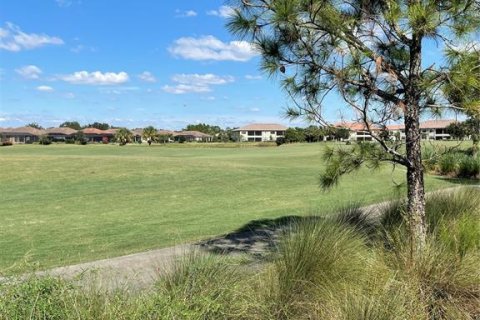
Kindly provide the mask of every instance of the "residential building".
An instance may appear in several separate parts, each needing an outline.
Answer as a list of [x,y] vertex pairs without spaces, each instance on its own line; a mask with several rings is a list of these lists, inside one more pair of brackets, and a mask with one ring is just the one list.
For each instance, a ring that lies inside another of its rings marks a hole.
[[99,130],[101,129],[93,128],[86,128],[82,130],[81,130],[85,136],[88,142],[100,142],[107,143],[111,141],[115,135],[117,129]]
[[454,120],[428,120],[420,124],[422,139],[429,140],[450,140],[451,138],[450,134],[448,134],[446,128],[451,124],[457,122]]
[[393,125],[388,125],[386,126],[388,131],[390,134],[391,139],[396,141],[401,140],[405,140],[406,136],[405,135],[405,126],[402,124],[391,124]]
[[63,127],[59,128],[49,128],[45,130],[47,136],[53,141],[64,141],[69,138],[72,138],[77,132],[77,130],[70,128],[66,127]]
[[[427,120],[420,123],[421,137],[425,140],[448,140],[452,138],[447,132],[446,128],[452,123],[457,122],[454,120]],[[372,137],[366,129],[364,124],[356,122],[343,122],[335,124],[336,127],[342,127],[350,130],[350,136],[349,140],[354,141],[372,141]],[[388,132],[389,132],[392,139],[397,140],[405,140],[405,126],[402,124],[394,124],[385,126]],[[381,128],[379,126],[371,125],[371,130],[375,132],[380,132]]]
[[[348,122],[342,121],[342,122],[335,123],[333,127],[349,129],[350,133],[349,141],[372,141],[373,139],[367,128],[365,124],[358,122]],[[371,125],[370,128],[374,133],[378,132],[382,129],[376,125]]]
[[233,130],[234,135],[237,141],[243,142],[247,141],[252,142],[275,141],[278,138],[284,138],[287,127],[279,124],[268,124],[257,123],[244,126],[237,129]]
[[213,141],[213,136],[197,131],[182,131],[178,132],[174,132],[173,134],[174,141],[198,142],[209,142]]
[[141,128],[138,128],[131,130],[133,137],[133,142],[138,143],[147,142],[147,141],[143,139],[143,129]]
[[31,127],[19,127],[17,128],[0,128],[0,139],[3,143],[3,141],[8,141],[14,144],[27,144],[37,142],[41,136],[46,134],[45,130],[41,130]]

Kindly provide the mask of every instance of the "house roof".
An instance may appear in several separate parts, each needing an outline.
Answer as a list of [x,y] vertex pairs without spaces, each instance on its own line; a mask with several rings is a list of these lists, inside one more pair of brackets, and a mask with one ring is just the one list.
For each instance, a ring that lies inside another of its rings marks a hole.
[[143,132],[143,129],[139,128],[131,130],[132,134],[136,136],[142,136]]
[[283,131],[287,129],[287,127],[283,125],[279,124],[258,123],[252,123],[254,124],[249,124],[247,125],[234,130],[232,131],[250,131],[248,130],[255,131]]
[[176,132],[172,135],[175,136],[192,136],[198,138],[204,138],[211,137],[213,136],[197,131],[179,131],[181,132]]
[[104,130],[105,135],[106,134],[110,134],[115,135],[118,130],[119,129],[106,129],[108,130]]
[[115,133],[116,132],[111,132],[112,129],[108,130],[102,130],[95,128],[86,128],[82,130],[85,135],[114,135]]
[[157,134],[162,135],[173,135],[176,133],[174,132],[169,130],[165,130],[161,129],[159,130],[157,130]]
[[402,124],[391,124],[393,125],[388,125],[386,126],[387,130],[401,130],[405,129],[405,126]]
[[[358,122],[351,122],[341,121],[343,122],[338,122],[334,124],[334,127],[340,128],[344,128],[348,129],[352,131],[362,131],[367,130],[367,129],[364,123]],[[378,130],[382,129],[377,125],[373,124],[370,126],[372,130]]]
[[[430,129],[445,128],[452,123],[457,122],[454,120],[449,119],[445,120],[428,120],[420,123],[420,129]],[[353,131],[365,130],[364,124],[356,122],[339,122],[333,126],[347,128]],[[392,124],[385,127],[389,130],[400,130],[405,129],[404,124]],[[378,126],[374,126],[374,130],[379,128]]]
[[67,135],[71,135],[77,133],[77,130],[67,127],[62,127],[58,128],[49,128],[45,130],[47,134],[56,134]]
[[44,135],[46,133],[45,130],[42,130],[31,127],[19,127],[15,128],[3,128],[1,131],[2,133],[19,134],[31,135],[38,136]]
[[421,123],[420,126],[421,129],[436,129],[445,128],[449,125],[456,122],[458,122],[452,119],[449,119],[445,120],[428,120],[424,122]]

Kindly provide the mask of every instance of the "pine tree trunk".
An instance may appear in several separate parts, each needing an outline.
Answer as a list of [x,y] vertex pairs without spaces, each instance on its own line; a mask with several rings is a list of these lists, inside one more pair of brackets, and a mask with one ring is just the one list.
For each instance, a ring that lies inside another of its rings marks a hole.
[[409,80],[406,89],[405,100],[406,98],[405,123],[406,145],[406,154],[408,163],[407,168],[407,211],[410,233],[411,257],[413,262],[423,252],[426,244],[426,236],[427,232],[425,218],[425,202],[424,175],[421,154],[420,108],[421,92],[421,70],[421,54],[422,50],[421,43],[422,35],[413,32],[410,48],[410,57]]
[[411,250],[411,256],[414,257],[421,253],[425,247],[426,241],[425,203],[424,174],[421,158],[421,135],[419,127],[419,118],[418,113],[414,110],[418,108],[413,108],[405,118],[407,158],[409,162],[407,169],[407,213],[410,232]]

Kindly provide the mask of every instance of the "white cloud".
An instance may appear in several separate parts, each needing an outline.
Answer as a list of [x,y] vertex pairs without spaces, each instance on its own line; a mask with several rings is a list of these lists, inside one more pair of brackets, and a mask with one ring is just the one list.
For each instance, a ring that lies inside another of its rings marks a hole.
[[162,89],[163,90],[168,93],[176,94],[197,93],[202,93],[211,92],[212,90],[210,87],[206,86],[187,85],[183,84],[178,84],[173,86],[167,85],[163,86]]
[[9,51],[16,52],[23,50],[28,50],[33,49],[47,45],[61,45],[65,43],[61,38],[55,37],[50,36],[45,34],[38,34],[32,33],[28,34],[24,32],[17,26],[7,21],[5,28],[0,28],[0,50],[5,50]]
[[116,87],[112,89],[110,88],[99,88],[99,92],[107,94],[116,95],[124,94],[125,93],[139,91],[140,89],[139,87],[133,86],[119,86],[121,87]]
[[52,87],[44,85],[43,85],[36,87],[37,92],[38,91],[45,92],[51,92],[55,90]]
[[228,61],[240,61],[244,62],[249,60],[258,54],[254,49],[252,44],[246,41],[232,41],[227,43],[220,40],[213,36],[209,35],[198,38],[188,37],[184,37],[177,39],[174,43],[168,50],[173,56],[191,60],[205,60]]
[[21,75],[23,78],[32,80],[35,79],[39,79],[40,75],[42,74],[42,70],[38,67],[34,65],[27,65],[29,66],[24,66],[20,68],[15,70],[17,74]]
[[208,85],[219,85],[234,82],[234,77],[230,76],[220,76],[212,74],[177,74],[172,77],[172,80],[175,82],[185,84]]
[[182,11],[178,9],[176,11],[175,9],[176,15],[176,17],[181,18],[194,17],[198,15],[197,11],[191,10]]
[[202,93],[211,92],[212,90],[211,85],[221,85],[234,82],[234,77],[230,76],[220,76],[212,74],[177,74],[172,77],[172,81],[176,83],[175,85],[165,85],[162,89],[166,92],[174,94],[198,93]]
[[59,7],[68,7],[72,5],[72,0],[55,0],[55,1]]
[[91,72],[83,71],[79,71],[69,75],[65,75],[58,77],[62,80],[73,84],[96,85],[116,85],[124,83],[128,81],[130,76],[125,72],[113,73],[115,72],[107,72],[103,73],[99,71]]
[[148,71],[144,71],[140,75],[136,76],[141,80],[146,82],[150,82],[152,83],[156,82],[156,78],[155,77],[152,73]]
[[75,53],[79,53],[84,51],[91,52],[95,52],[97,51],[96,48],[89,46],[87,46],[80,44],[71,48],[70,51]]
[[247,74],[246,76],[245,74],[245,79],[250,80],[259,80],[263,78],[259,75],[251,75]]
[[257,112],[261,111],[261,109],[256,107],[252,107],[254,108],[250,108],[250,111],[253,112]]
[[224,5],[215,10],[213,10],[207,11],[207,15],[218,16],[218,17],[227,18],[231,17],[235,12],[233,8],[229,6]]

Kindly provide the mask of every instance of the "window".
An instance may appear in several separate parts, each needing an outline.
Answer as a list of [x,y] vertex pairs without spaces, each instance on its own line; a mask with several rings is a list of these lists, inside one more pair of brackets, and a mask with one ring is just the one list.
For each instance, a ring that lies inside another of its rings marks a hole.
[[255,135],[255,132],[253,131],[248,131],[248,135],[251,136]]
[[247,134],[247,131],[241,131],[241,134]]
[[276,134],[279,135],[284,135],[284,131],[277,131]]
[[255,135],[261,136],[262,135],[262,131],[255,131]]

